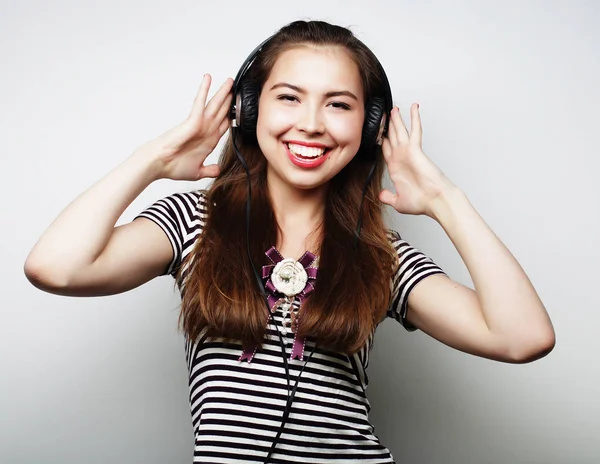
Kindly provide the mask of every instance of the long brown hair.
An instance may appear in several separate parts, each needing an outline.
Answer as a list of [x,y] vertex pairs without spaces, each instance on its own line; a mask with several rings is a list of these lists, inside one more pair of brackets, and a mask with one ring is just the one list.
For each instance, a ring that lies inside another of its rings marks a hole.
[[[314,291],[302,305],[298,336],[315,340],[321,347],[350,354],[359,350],[384,316],[391,299],[391,276],[397,259],[388,239],[382,215],[382,205],[378,200],[384,168],[384,162],[380,146],[375,146],[372,153],[360,153],[330,181],[320,235],[319,268]],[[262,345],[268,314],[264,299],[258,287],[247,255],[246,228],[247,176],[234,151],[232,141],[228,139],[220,158],[221,173],[208,190],[207,221],[195,249],[187,256],[180,325],[190,340],[197,340],[201,332],[208,336],[218,336],[240,341],[245,348]],[[356,62],[361,75],[366,103],[372,96],[382,96],[383,81],[375,56],[347,29],[319,21],[296,21],[282,28],[264,47],[249,71],[249,78],[253,79],[262,87],[279,55],[290,48],[306,45],[344,47]],[[257,268],[266,263],[265,251],[276,244],[278,227],[269,194],[266,179],[267,162],[257,144],[236,138],[237,145],[250,169],[252,190],[251,207],[252,214],[249,226],[251,257]],[[373,177],[367,189],[362,210],[362,227],[358,244],[353,246],[363,190],[373,159],[376,163]]]

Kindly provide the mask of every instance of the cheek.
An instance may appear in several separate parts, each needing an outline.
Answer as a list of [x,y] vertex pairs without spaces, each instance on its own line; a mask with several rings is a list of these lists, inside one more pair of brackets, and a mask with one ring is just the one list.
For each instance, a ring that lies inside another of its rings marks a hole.
[[271,105],[267,104],[259,104],[259,111],[257,123],[257,136],[271,135],[276,136],[287,131],[293,126],[294,120],[290,110],[277,105]]
[[328,125],[329,132],[336,140],[339,145],[346,145],[358,148],[361,142],[363,118],[361,117],[356,117],[352,118],[338,118],[332,119]]

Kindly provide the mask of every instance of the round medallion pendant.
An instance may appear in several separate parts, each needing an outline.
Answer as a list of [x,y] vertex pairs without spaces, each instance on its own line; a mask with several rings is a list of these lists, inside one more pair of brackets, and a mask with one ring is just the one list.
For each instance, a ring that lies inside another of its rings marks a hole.
[[288,258],[277,263],[273,270],[271,277],[273,284],[277,290],[287,296],[295,296],[303,290],[308,280],[307,274],[303,266],[298,262],[292,259]]

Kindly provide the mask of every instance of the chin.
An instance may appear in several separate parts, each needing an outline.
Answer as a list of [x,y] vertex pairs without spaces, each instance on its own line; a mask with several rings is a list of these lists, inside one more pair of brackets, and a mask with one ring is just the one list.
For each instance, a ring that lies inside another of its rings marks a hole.
[[309,191],[310,190],[321,188],[328,184],[332,177],[321,178],[317,178],[313,175],[305,176],[307,175],[296,175],[298,176],[292,174],[287,176],[283,177],[283,181],[289,186],[296,189]]

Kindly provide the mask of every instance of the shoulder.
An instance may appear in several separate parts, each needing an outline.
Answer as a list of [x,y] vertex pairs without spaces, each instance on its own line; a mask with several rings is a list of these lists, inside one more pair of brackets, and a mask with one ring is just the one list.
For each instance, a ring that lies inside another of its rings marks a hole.
[[387,236],[390,243],[396,252],[400,263],[411,261],[425,259],[429,259],[420,250],[413,246],[407,241],[401,237],[401,236],[397,231],[392,229],[387,229]]
[[195,190],[191,191],[174,193],[162,199],[162,201],[169,203],[170,207],[183,218],[193,219],[196,218],[202,218],[206,216],[208,201],[208,191],[201,189],[203,190]]
[[178,227],[190,228],[196,226],[203,226],[207,215],[207,202],[208,194],[206,190],[192,190],[194,191],[179,192],[173,193],[157,201],[147,209],[145,213],[155,214],[165,216]]
[[407,271],[412,270],[429,271],[437,273],[441,270],[433,261],[430,257],[401,237],[401,236],[396,230],[390,229],[387,232],[388,240],[395,251],[398,258],[398,269],[396,270],[396,274],[403,274]]
[[191,191],[173,193],[156,201],[140,213],[135,219],[142,217],[149,219],[159,226],[167,236],[171,243],[173,250],[173,259],[168,268],[168,273],[174,275],[181,264],[182,260],[190,253],[196,240],[201,234],[204,228],[207,215],[208,193],[204,190],[195,190]]
[[396,253],[398,259],[396,268],[394,272],[392,280],[393,296],[393,301],[387,316],[391,316],[399,321],[409,330],[415,330],[416,327],[409,323],[406,319],[408,307],[408,298],[412,291],[417,285],[428,277],[438,274],[445,274],[445,272],[426,254],[403,239],[397,231],[393,230],[388,230],[388,238]]

